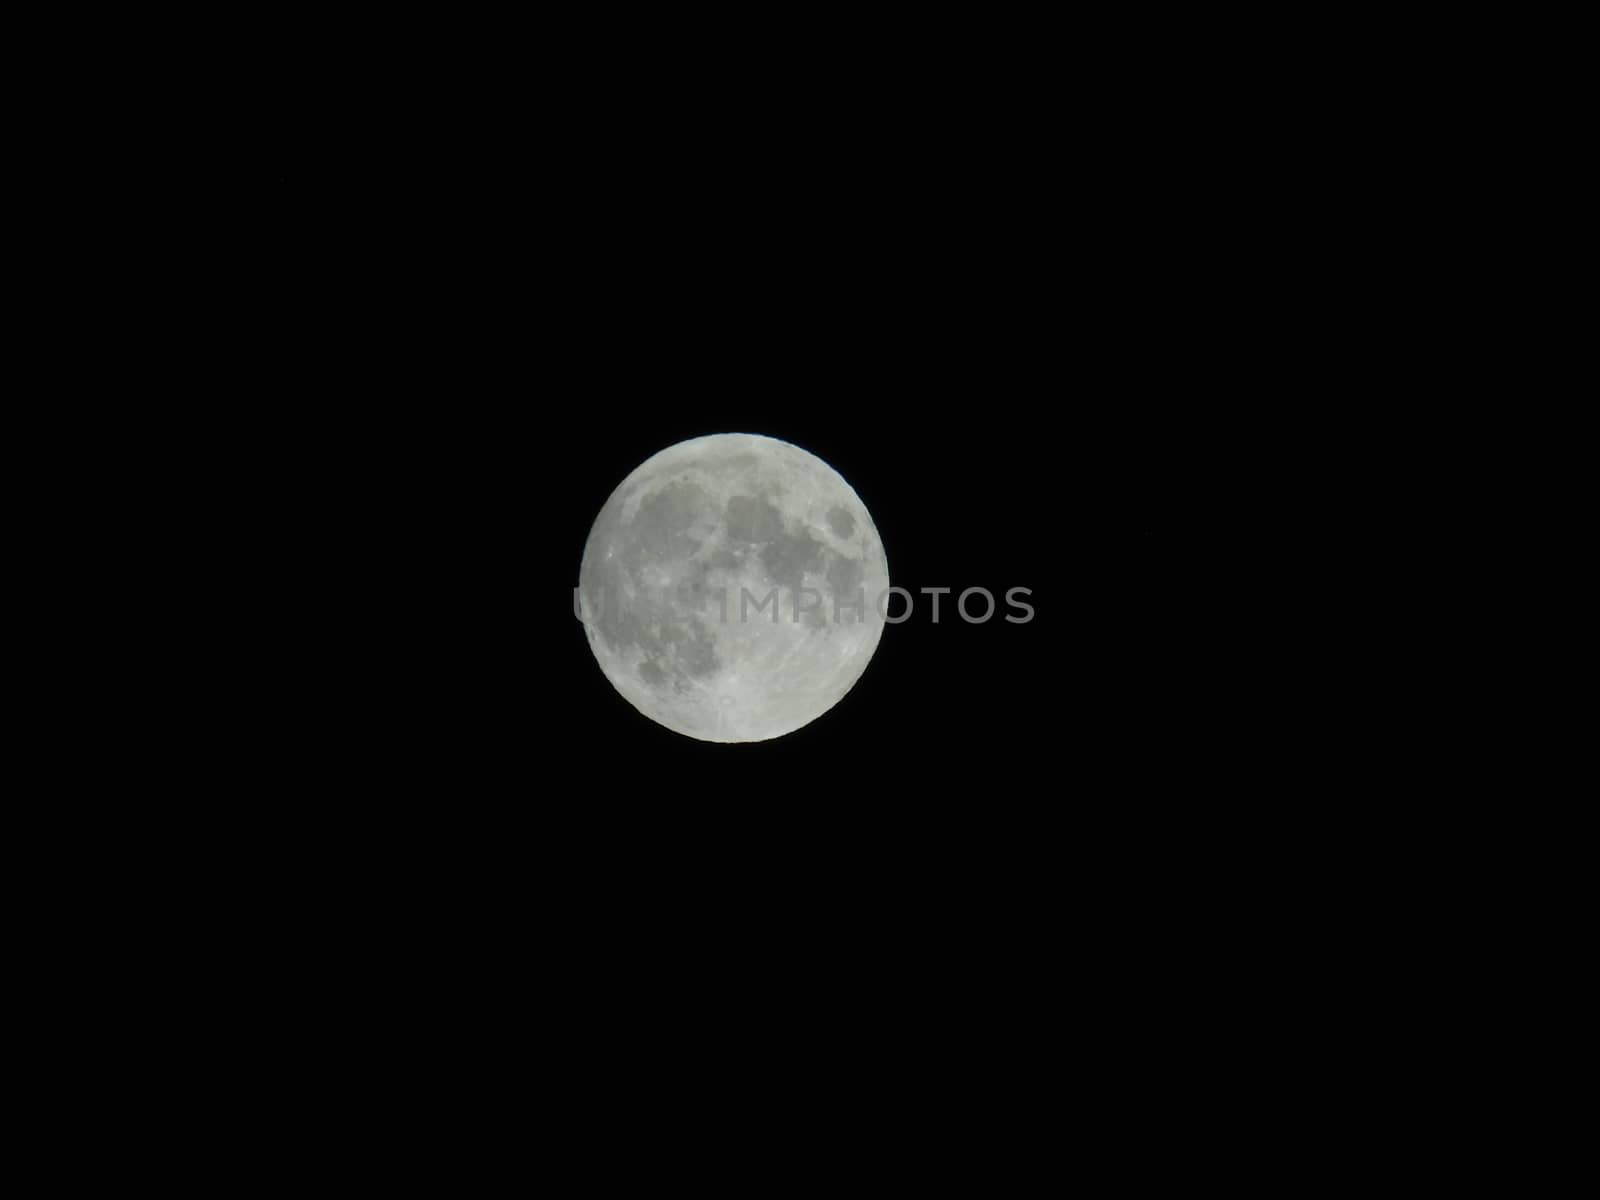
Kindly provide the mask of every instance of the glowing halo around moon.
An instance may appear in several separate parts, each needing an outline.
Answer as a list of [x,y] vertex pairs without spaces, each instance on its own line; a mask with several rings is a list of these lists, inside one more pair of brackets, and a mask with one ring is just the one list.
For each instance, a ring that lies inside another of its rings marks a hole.
[[593,654],[610,683],[641,714],[677,733],[710,742],[751,742],[780,737],[808,724],[836,705],[859,680],[880,640],[885,623],[878,601],[890,584],[885,553],[870,514],[849,484],[827,463],[795,445],[758,434],[718,434],[680,442],[646,459],[615,489],[594,522],[582,556],[577,605]]

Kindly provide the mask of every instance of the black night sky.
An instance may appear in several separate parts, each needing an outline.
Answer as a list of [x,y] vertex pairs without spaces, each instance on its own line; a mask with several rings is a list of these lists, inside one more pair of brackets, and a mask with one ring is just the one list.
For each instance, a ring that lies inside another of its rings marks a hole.
[[[667,992],[730,971],[758,990],[847,977],[906,1020],[942,971],[1003,987],[1013,1014],[1044,1014],[1064,959],[1082,955],[1103,982],[1156,957],[1178,969],[1204,970],[1194,914],[1244,903],[1236,871],[1274,810],[1245,789],[1269,770],[1261,726],[1238,716],[1246,675],[1237,631],[1270,623],[1277,595],[1247,568],[1270,550],[1254,463],[1281,392],[1285,320],[1239,249],[1238,155],[1193,133],[1211,119],[1191,105],[1147,112],[1134,97],[1088,105],[1031,75],[988,102],[742,105],[713,96],[674,106],[549,94],[488,71],[463,91],[297,127],[259,185],[263,308],[250,532],[277,569],[261,572],[256,646],[271,751],[247,761],[285,785],[271,840],[320,902],[339,907],[337,878],[372,896],[421,943],[471,975],[511,943],[595,982],[623,962]],[[600,673],[571,607],[588,528],[613,488],[649,455],[691,436],[755,432],[797,443],[840,470],[873,514],[895,583],[917,594],[912,619],[888,629],[865,674],[841,704],[798,732],[764,744],[708,745],[665,730],[633,711]],[[592,982],[557,1003],[572,1021],[590,1004],[624,1024],[627,993]],[[971,625],[955,615],[955,592],[984,586],[1001,601],[995,619]],[[1150,993],[1100,983],[1097,1012],[1138,1011]],[[507,1006],[533,986],[521,965],[490,970]],[[1005,623],[1005,591],[1027,587],[1032,621]],[[935,624],[925,587],[950,588]]]

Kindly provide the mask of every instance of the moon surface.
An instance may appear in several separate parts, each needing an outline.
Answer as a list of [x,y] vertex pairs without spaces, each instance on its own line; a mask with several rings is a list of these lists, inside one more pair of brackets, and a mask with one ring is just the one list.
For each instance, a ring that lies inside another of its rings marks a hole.
[[612,685],[641,714],[677,733],[710,742],[754,742],[779,737],[807,725],[839,702],[860,678],[880,640],[885,623],[879,602],[889,585],[886,556],[870,514],[849,484],[823,460],[788,442],[753,434],[718,434],[680,442],[648,458],[616,488],[594,522],[583,553],[577,605],[593,654]]

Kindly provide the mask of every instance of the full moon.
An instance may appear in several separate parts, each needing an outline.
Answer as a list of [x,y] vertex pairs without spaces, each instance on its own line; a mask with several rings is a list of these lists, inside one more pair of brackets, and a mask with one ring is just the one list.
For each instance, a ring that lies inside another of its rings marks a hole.
[[641,714],[680,734],[710,742],[753,742],[779,737],[805,726],[835,706],[861,677],[881,638],[885,621],[879,602],[889,585],[886,556],[870,514],[849,484],[823,460],[787,442],[752,434],[719,434],[680,442],[645,460],[616,488],[592,525],[581,563],[577,605],[594,656],[614,688]]

